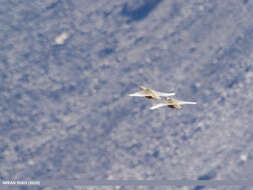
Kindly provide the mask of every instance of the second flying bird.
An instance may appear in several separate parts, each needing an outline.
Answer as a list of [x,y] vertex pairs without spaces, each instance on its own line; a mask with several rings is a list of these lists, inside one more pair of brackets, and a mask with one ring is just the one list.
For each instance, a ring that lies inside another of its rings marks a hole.
[[129,94],[129,96],[144,97],[148,98],[149,99],[156,99],[160,100],[162,96],[163,97],[173,96],[176,94],[174,93],[167,93],[156,91],[150,88],[147,88],[143,86],[140,86],[141,89],[142,90],[135,93]]

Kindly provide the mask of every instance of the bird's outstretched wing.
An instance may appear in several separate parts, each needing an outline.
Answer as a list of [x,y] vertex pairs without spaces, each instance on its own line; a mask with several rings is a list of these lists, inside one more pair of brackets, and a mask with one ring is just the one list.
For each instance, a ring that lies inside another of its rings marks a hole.
[[166,93],[157,91],[155,92],[159,95],[158,96],[162,97],[175,96],[175,93]]
[[180,105],[187,104],[197,104],[197,102],[192,102],[180,101],[179,103]]
[[165,103],[164,103],[160,103],[155,105],[151,107],[150,106],[150,110],[152,110],[162,107],[170,105]]
[[136,92],[136,93],[129,94],[128,96],[132,96],[141,97],[145,97],[147,95],[144,95],[144,94],[140,92]]

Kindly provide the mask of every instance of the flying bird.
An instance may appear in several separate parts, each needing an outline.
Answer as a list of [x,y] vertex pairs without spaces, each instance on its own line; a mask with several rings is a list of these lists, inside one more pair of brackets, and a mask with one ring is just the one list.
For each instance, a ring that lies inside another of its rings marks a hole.
[[195,102],[191,102],[178,100],[173,98],[167,98],[161,103],[159,103],[155,105],[150,108],[152,110],[162,107],[167,106],[170,108],[178,109],[182,109],[182,106],[180,105],[187,104],[198,104]]
[[174,95],[176,94],[174,93],[167,93],[156,91],[150,88],[147,88],[143,86],[140,86],[141,91],[135,92],[137,93],[129,94],[129,96],[141,97],[145,97],[149,99],[161,99],[161,97],[175,96]]

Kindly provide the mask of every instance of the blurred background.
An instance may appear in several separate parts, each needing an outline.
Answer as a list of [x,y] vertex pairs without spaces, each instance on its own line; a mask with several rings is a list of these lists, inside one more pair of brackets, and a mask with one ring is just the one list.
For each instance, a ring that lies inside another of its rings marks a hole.
[[[22,179],[31,180],[58,179],[65,180],[75,179],[82,180],[124,180],[135,179],[139,180],[198,179],[216,180],[227,179],[247,179],[253,175],[253,84],[253,1],[247,0],[212,1],[192,0],[70,0],[1,0],[0,14],[0,180]],[[178,99],[198,102],[198,105],[185,105],[182,110],[163,108],[152,111],[148,108],[155,103],[145,98],[131,97],[126,95],[139,90],[139,84],[164,92],[175,92]],[[211,188],[200,186],[191,187],[185,186],[172,187],[158,186],[154,187],[133,187],[137,189],[166,189],[198,190]],[[102,187],[88,187],[74,186],[66,188],[71,190],[92,189],[132,189],[132,186]],[[220,186],[212,189],[248,190],[253,188],[238,186],[233,187]],[[38,186],[32,188],[41,190],[64,189],[67,187],[52,187]],[[28,186],[14,188],[25,190]]]

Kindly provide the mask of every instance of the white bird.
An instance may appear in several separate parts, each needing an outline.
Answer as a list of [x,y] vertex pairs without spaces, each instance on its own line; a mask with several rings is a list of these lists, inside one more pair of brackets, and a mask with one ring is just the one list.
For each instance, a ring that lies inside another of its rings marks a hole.
[[198,104],[195,102],[191,102],[178,100],[173,98],[167,98],[161,103],[159,103],[151,107],[150,109],[153,110],[161,107],[168,106],[169,108],[182,109],[182,106],[180,105],[187,104]]
[[145,97],[149,99],[161,99],[161,97],[175,96],[174,95],[176,94],[174,93],[167,93],[156,91],[150,88],[147,88],[143,86],[140,86],[141,90],[142,91],[135,92],[137,93],[129,94],[129,96],[141,97]]

